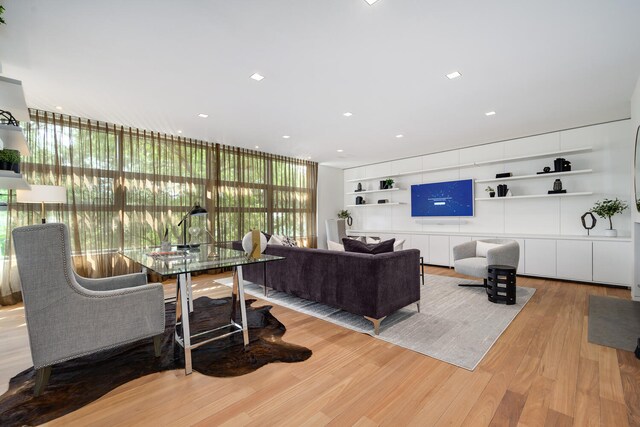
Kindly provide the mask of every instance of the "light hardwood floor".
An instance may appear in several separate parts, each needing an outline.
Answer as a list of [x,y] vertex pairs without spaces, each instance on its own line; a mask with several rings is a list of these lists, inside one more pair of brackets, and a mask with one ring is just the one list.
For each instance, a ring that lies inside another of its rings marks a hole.
[[[93,425],[316,425],[357,426],[394,425],[438,426],[442,425],[617,426],[640,425],[640,362],[632,353],[591,344],[587,340],[588,294],[629,298],[629,291],[567,282],[520,277],[517,284],[536,288],[537,292],[475,370],[471,372],[294,311],[277,306],[271,311],[288,329],[283,339],[313,349],[313,356],[305,362],[293,364],[270,364],[253,373],[235,378],[213,378],[196,373],[185,377],[182,371],[163,372],[138,379],[116,389],[97,401],[50,424],[68,426]],[[22,368],[30,366],[23,312],[20,307],[0,308],[0,385]],[[214,276],[195,277],[195,295],[228,295],[228,288],[214,283]],[[428,267],[428,273],[456,276],[451,269]],[[172,286],[167,284],[167,292],[173,293]]]

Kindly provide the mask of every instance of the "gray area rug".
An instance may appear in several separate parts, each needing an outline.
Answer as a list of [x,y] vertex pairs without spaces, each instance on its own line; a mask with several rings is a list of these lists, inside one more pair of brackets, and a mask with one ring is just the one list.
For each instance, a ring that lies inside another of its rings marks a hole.
[[[530,299],[535,292],[533,288],[517,287],[517,303],[513,305],[495,304],[488,301],[485,289],[481,288],[458,287],[458,283],[472,283],[456,278],[433,275],[425,275],[425,285],[421,287],[421,313],[417,313],[415,304],[405,307],[382,321],[379,335],[375,337],[372,324],[361,316],[354,315],[332,307],[295,297],[279,291],[269,290],[269,296],[265,298],[263,287],[254,283],[245,281],[245,292],[268,301],[333,323],[355,331],[368,334],[374,337],[469,370],[473,370]],[[218,280],[217,282],[231,287],[231,279]]]
[[588,341],[595,344],[616,348],[633,352],[640,337],[640,302],[611,297],[590,295],[589,302],[588,331]]

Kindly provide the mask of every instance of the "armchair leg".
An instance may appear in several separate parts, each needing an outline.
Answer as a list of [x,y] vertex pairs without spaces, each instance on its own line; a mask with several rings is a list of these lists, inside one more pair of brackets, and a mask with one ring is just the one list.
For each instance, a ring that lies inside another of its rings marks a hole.
[[420,313],[420,302],[417,302],[416,304],[417,308],[417,312]]
[[47,367],[36,369],[36,378],[34,390],[34,396],[39,397],[43,392],[49,380],[51,372],[51,366],[45,366]]
[[157,335],[153,337],[153,338],[155,357],[160,357],[161,355],[161,351],[162,339],[163,335]]
[[373,323],[375,336],[376,335],[379,335],[380,324],[382,320],[383,320],[387,317],[385,316],[381,318],[377,319],[375,319],[370,317],[364,316],[365,318],[366,319]]

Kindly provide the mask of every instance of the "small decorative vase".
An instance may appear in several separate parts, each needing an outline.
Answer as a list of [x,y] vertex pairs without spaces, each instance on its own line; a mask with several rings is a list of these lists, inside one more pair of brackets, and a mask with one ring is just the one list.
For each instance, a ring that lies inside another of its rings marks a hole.
[[356,191],[360,192],[361,190],[362,192],[362,184],[360,183],[358,183]]
[[561,180],[559,179],[555,179],[553,186],[553,191],[554,191],[558,192],[562,190],[563,186]]
[[382,190],[385,189],[385,181],[380,181],[380,188],[378,189]]
[[489,192],[489,194],[490,198],[494,198],[496,194],[495,191],[491,191],[493,192]]
[[608,237],[617,237],[617,230],[615,229],[606,229],[604,235]]

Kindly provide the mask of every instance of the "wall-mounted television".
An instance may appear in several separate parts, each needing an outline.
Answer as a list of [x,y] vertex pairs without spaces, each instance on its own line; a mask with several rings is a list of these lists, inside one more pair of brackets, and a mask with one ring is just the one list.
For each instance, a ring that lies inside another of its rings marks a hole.
[[474,184],[472,179],[411,185],[411,213],[412,217],[446,217],[450,216],[463,217],[467,217],[474,216]]

